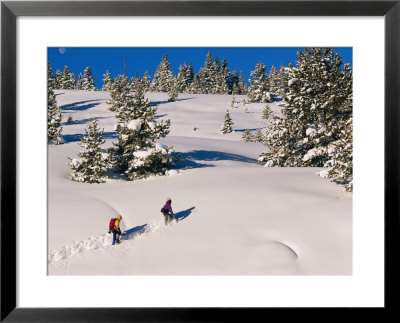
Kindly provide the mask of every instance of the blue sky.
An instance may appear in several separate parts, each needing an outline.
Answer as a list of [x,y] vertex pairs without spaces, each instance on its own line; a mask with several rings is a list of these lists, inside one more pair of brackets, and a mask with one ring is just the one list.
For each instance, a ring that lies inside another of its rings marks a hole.
[[[266,65],[266,72],[269,72],[272,65],[279,69],[282,63],[286,66],[291,62],[295,65],[297,57],[296,52],[305,48],[262,48],[258,47],[252,48],[203,47],[177,48],[172,47],[158,48],[97,48],[93,47],[87,48],[77,48],[48,48],[48,60],[52,67],[54,74],[57,69],[63,70],[65,65],[77,76],[82,73],[87,65],[91,67],[97,88],[101,88],[103,81],[103,74],[109,69],[112,79],[119,74],[124,74],[124,57],[126,57],[127,67],[127,74],[129,78],[137,74],[141,77],[147,69],[152,79],[156,69],[160,62],[163,55],[167,54],[174,75],[177,74],[180,65],[184,63],[192,63],[196,74],[203,65],[206,58],[207,52],[211,51],[213,58],[217,55],[220,61],[225,57],[230,71],[237,70],[242,71],[246,82],[250,77],[250,73],[254,68],[256,64],[260,61]],[[340,54],[343,58],[344,62],[352,64],[352,48],[334,48],[334,51]]]

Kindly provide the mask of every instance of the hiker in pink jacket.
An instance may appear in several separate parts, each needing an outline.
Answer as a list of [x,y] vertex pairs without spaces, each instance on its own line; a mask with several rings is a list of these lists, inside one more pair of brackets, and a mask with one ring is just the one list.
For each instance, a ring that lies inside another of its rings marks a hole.
[[172,203],[171,198],[167,198],[167,200],[165,204],[161,210],[165,218],[165,225],[167,225],[171,223],[174,218],[174,214],[172,210],[171,203]]

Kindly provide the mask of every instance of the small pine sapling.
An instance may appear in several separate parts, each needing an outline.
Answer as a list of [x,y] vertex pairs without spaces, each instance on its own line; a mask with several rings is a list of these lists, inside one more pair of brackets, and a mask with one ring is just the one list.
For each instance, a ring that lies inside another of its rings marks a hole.
[[221,133],[225,134],[230,133],[233,131],[233,124],[234,124],[230,116],[229,111],[227,108],[225,116],[224,121],[221,127]]
[[235,109],[236,104],[236,100],[234,95],[233,95],[230,107],[233,109],[234,107]]
[[267,120],[271,118],[273,114],[271,109],[269,105],[266,105],[263,110],[262,115],[262,119],[266,119]]
[[176,78],[173,78],[170,82],[168,94],[169,98],[168,97],[168,102],[173,102],[177,101],[179,93],[179,91],[178,82]]
[[245,108],[245,113],[249,113],[248,106],[248,104],[246,100],[244,98],[242,102],[242,103]]
[[265,135],[262,133],[261,128],[258,128],[254,134],[253,136],[253,140],[254,142],[258,142],[263,143],[265,140]]
[[246,142],[252,142],[253,140],[253,136],[249,129],[246,128],[242,135],[241,139]]

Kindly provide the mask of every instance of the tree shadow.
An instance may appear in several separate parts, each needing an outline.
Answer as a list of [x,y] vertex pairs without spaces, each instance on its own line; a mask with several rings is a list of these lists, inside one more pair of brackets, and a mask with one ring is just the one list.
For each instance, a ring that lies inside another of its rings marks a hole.
[[107,101],[105,100],[100,100],[96,99],[98,100],[91,100],[81,101],[75,102],[71,104],[67,104],[62,106],[60,106],[60,109],[64,111],[82,111],[90,109],[101,104],[101,103]]
[[175,101],[183,101],[190,100],[194,99],[194,97],[190,97],[188,98],[179,98]]
[[174,214],[175,216],[175,218],[177,222],[181,221],[189,216],[195,208],[196,207],[191,207],[191,208],[178,212]]
[[156,118],[157,119],[167,116],[169,114],[159,114],[161,115],[157,115]]
[[121,172],[115,168],[110,168],[112,169],[107,169],[107,178],[115,180],[120,180],[127,181],[127,179],[126,175],[122,172]]
[[92,122],[93,118],[94,119],[97,121],[103,119],[112,118],[110,117],[96,117],[92,118],[87,118],[78,120],[74,120],[70,122],[67,121],[62,123],[61,125],[63,126],[74,125],[86,124]]
[[148,224],[144,224],[144,225],[134,227],[125,231],[121,234],[121,240],[129,240],[133,239],[142,234],[146,232]]
[[[82,136],[83,137],[87,137],[86,136],[85,134],[78,133],[80,134],[68,134],[62,135],[63,140],[64,138],[64,143],[68,143],[81,141]],[[104,132],[102,137],[104,138],[102,139],[113,139],[118,138],[118,134],[115,132]]]
[[157,106],[163,104],[170,103],[166,100],[164,101],[151,101],[150,104],[151,107]]
[[113,139],[118,138],[118,132],[103,132],[103,139]]
[[[166,100],[164,101],[152,101],[150,102],[150,106],[157,106],[163,104],[170,103],[170,101]],[[179,98],[174,102],[184,101],[194,99],[194,97],[190,97],[192,98],[180,98],[179,100]]]
[[222,161],[226,160],[256,164],[258,162],[254,159],[250,158],[240,155],[217,151],[199,150],[194,150],[192,151],[183,153],[179,153],[179,160],[176,162],[177,168],[182,168],[187,169],[209,167],[214,167],[215,165],[204,163],[201,162],[214,161]]
[[66,134],[62,135],[62,137],[64,141],[65,144],[73,142],[76,142],[81,140],[81,138],[83,135],[79,133],[80,134]]
[[209,167],[215,167],[215,165],[211,164],[204,163],[200,163],[192,160],[186,159],[181,159],[174,164],[176,165],[175,169],[193,169]]
[[247,130],[251,131],[255,131],[259,128],[252,128],[248,129],[234,129],[234,132],[243,132]]

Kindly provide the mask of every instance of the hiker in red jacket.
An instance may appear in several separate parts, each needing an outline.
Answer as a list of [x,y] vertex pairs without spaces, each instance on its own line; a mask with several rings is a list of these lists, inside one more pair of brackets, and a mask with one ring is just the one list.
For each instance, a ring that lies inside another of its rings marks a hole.
[[113,234],[113,238],[112,245],[115,245],[115,243],[120,243],[120,238],[121,232],[119,224],[122,219],[122,217],[123,216],[119,215],[115,218],[113,218],[110,220],[109,227],[109,233],[111,233]]
[[161,210],[165,218],[165,225],[166,225],[170,224],[175,217],[174,218],[174,214],[172,210],[171,203],[172,203],[171,198],[167,198],[167,200],[165,204]]

